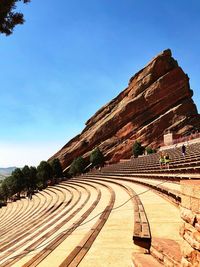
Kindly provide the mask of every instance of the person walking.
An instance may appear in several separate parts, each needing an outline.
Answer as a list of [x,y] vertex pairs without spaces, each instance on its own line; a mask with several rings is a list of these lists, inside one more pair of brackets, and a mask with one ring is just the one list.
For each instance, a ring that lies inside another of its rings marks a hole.
[[181,150],[182,150],[182,154],[184,158],[186,154],[186,147],[183,143]]

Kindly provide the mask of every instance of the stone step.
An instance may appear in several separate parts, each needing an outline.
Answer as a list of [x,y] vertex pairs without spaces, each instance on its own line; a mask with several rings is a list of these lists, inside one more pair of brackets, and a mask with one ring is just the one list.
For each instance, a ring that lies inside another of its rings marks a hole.
[[155,259],[152,255],[148,254],[137,253],[133,253],[132,255],[132,259],[133,267],[161,267],[164,265],[162,264]]
[[180,245],[175,241],[170,239],[158,238],[153,238],[152,241],[150,252],[152,256],[156,258],[159,261],[165,266],[172,266],[176,267],[181,266],[181,254]]

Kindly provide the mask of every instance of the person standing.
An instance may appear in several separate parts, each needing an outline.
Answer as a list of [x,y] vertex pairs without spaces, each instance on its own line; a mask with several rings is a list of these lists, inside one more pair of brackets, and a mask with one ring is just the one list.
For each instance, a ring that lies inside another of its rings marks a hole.
[[165,162],[165,160],[163,152],[160,154],[159,161],[161,170],[162,169],[163,169]]
[[166,153],[165,158],[165,165],[169,171],[169,166],[170,158],[168,153]]

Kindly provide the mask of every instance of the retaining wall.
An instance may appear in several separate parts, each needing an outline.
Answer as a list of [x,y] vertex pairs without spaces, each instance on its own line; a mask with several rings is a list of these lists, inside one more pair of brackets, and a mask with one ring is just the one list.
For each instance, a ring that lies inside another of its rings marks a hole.
[[180,209],[181,219],[180,233],[183,239],[183,242],[181,248],[182,253],[182,257],[181,266],[186,267],[200,267],[200,180],[196,181],[192,180],[187,180],[179,182],[181,183],[182,198],[181,205]]

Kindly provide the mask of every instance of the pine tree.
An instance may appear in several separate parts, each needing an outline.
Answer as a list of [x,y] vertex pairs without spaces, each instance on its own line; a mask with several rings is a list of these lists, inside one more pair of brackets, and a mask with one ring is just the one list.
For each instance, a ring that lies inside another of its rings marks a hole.
[[104,157],[102,153],[98,147],[96,148],[91,152],[90,157],[90,164],[91,162],[93,166],[98,166],[96,165],[102,166],[104,163]]
[[63,175],[62,167],[60,162],[58,158],[53,159],[50,163],[51,167],[52,167],[53,175],[54,178],[61,178]]
[[74,175],[81,174],[83,172],[86,165],[85,160],[81,157],[77,157],[79,158],[74,159],[70,167],[69,173],[70,175]]
[[135,143],[133,145],[133,151],[132,149],[134,157],[138,157],[138,156],[143,154],[144,150],[144,148],[139,141],[135,141]]
[[18,12],[15,12],[17,2],[21,1],[25,4],[31,1],[32,0],[1,0],[0,3],[0,33],[8,35],[12,34],[14,27],[19,24],[23,24],[25,20],[23,14]]

